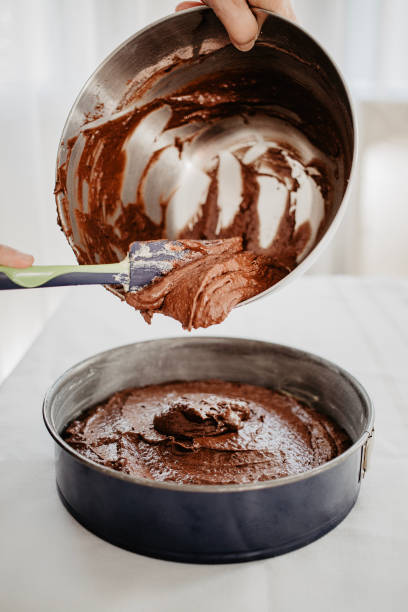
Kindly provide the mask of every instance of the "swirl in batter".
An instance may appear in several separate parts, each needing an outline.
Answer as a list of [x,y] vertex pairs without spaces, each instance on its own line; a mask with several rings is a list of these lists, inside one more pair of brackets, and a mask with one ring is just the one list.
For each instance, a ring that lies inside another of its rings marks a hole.
[[185,484],[241,484],[279,478],[304,472],[335,458],[351,445],[350,437],[333,420],[290,395],[253,385],[212,380],[208,381],[168,383],[132,389],[117,393],[104,403],[87,411],[67,427],[63,435],[66,442],[88,459],[134,476],[161,481],[170,481]]

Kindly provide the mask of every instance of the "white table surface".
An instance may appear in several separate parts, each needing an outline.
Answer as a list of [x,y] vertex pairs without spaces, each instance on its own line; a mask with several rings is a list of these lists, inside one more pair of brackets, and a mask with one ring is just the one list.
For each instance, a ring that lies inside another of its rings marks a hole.
[[72,288],[62,305],[17,367],[0,388],[0,611],[14,611],[161,611],[293,611],[297,609],[334,612],[407,610],[408,578],[408,281],[361,279],[342,277],[304,277],[285,289],[247,307],[236,309],[222,325],[198,333],[209,335],[241,336],[278,342],[309,350],[338,363],[357,377],[370,393],[376,409],[376,439],[372,460],[357,503],[350,515],[333,531],[307,547],[273,559],[234,565],[198,566],[151,559],[119,549],[88,532],[69,515],[57,497],[54,480],[53,443],[42,422],[41,405],[45,390],[64,370],[85,357],[114,346],[145,339],[184,334],[177,323],[159,316],[147,327],[140,316],[100,287]]

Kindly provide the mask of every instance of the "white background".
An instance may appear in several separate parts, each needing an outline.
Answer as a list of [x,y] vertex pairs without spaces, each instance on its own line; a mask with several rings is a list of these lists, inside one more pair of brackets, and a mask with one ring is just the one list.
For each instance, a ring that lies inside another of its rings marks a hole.
[[[306,276],[276,294],[246,307],[236,309],[216,330],[216,335],[248,337],[290,345],[316,353],[349,370],[366,388],[375,406],[375,441],[371,461],[355,507],[341,524],[326,536],[303,548],[275,558],[249,563],[206,566],[182,564],[147,558],[110,545],[86,530],[69,515],[56,495],[53,443],[40,417],[41,402],[47,389],[68,367],[86,357],[121,344],[168,336],[185,336],[175,321],[159,316],[150,328],[126,306],[98,287],[84,287],[81,293],[72,287],[63,302],[12,374],[0,387],[0,612],[297,612],[404,612],[407,608],[408,493],[407,412],[408,379],[405,372],[408,352],[407,311],[408,280],[367,279],[333,276]],[[211,328],[192,335],[215,335]]]
[[[65,119],[80,88],[98,64],[116,46],[144,25],[173,11],[176,0],[0,0],[0,185],[0,242],[12,245],[34,254],[38,264],[74,262],[73,255],[57,225],[53,193],[56,150]],[[356,99],[361,133],[361,161],[349,213],[338,235],[312,272],[394,275],[408,274],[408,242],[405,237],[408,220],[408,185],[406,178],[408,163],[408,41],[406,34],[408,3],[401,0],[295,0],[295,5],[300,23],[326,47],[343,70]],[[64,288],[20,292],[4,292],[0,297],[0,381],[8,374],[65,295]]]

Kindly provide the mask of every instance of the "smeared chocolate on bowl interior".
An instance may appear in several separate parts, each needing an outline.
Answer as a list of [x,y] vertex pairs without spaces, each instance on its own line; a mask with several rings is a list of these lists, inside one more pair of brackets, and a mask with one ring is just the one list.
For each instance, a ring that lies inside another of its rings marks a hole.
[[242,484],[279,478],[305,472],[338,456],[351,445],[351,440],[344,430],[327,416],[288,394],[253,385],[213,380],[192,382],[176,382],[130,389],[116,393],[108,400],[86,411],[67,426],[63,434],[65,441],[86,458],[103,465],[136,477],[187,484]]
[[[66,157],[58,168],[56,189],[61,224],[80,263],[109,263],[123,259],[131,242],[164,238],[176,239],[217,240],[214,249],[210,245],[199,264],[182,273],[177,269],[179,281],[172,279],[172,272],[156,281],[157,285],[130,294],[114,286],[114,292],[140,311],[148,322],[156,311],[180,320],[184,328],[205,327],[223,320],[235,305],[262,292],[283,278],[305,258],[325,230],[333,206],[334,186],[344,180],[341,148],[327,112],[317,102],[312,106],[299,85],[280,76],[273,77],[254,71],[247,73],[230,72],[207,75],[177,90],[145,101],[149,86],[145,82],[138,98],[137,89],[130,109],[120,104],[108,120],[100,118],[83,125],[78,136],[67,143]],[[152,82],[171,79],[178,66],[171,66],[152,77]],[[291,108],[291,101],[304,95],[304,115],[301,119]],[[231,245],[220,249],[219,240],[234,239]],[[76,201],[75,212],[70,211],[69,201]]]

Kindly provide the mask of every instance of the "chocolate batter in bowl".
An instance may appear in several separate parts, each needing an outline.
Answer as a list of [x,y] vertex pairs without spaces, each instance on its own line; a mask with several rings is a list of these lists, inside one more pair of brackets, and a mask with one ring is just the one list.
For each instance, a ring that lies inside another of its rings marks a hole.
[[[299,27],[268,12],[257,45],[248,53],[240,53],[229,42],[224,29],[211,10],[200,8],[171,15],[130,38],[99,67],[80,93],[65,126],[58,154],[56,196],[60,223],[80,263],[105,263],[122,260],[131,241],[165,237],[207,240],[235,238],[234,248],[222,253],[210,251],[199,267],[186,270],[182,280],[162,279],[152,288],[128,295],[115,286],[109,288],[141,311],[148,321],[156,311],[178,318],[186,328],[206,326],[222,321],[232,307],[275,289],[310,265],[339,223],[354,159],[354,123],[348,95],[338,71],[322,49]],[[182,313],[179,304],[189,305]]]

